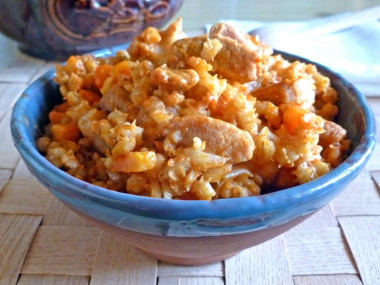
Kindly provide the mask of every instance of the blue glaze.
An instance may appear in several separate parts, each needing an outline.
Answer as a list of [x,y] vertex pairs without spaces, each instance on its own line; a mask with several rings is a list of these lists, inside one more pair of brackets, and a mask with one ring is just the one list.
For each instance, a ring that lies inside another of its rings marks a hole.
[[[250,232],[283,224],[296,218],[313,212],[323,207],[339,194],[359,173],[368,160],[373,151],[376,141],[376,130],[374,117],[363,95],[351,84],[337,74],[314,62],[320,72],[328,76],[340,95],[339,105],[340,111],[337,121],[348,130],[348,137],[353,140],[352,152],[348,159],[335,169],[322,177],[305,184],[276,192],[255,197],[224,199],[212,201],[194,201],[168,200],[138,196],[111,191],[85,182],[75,178],[55,167],[38,152],[35,141],[41,134],[42,127],[46,124],[49,110],[61,100],[57,85],[52,81],[55,75],[54,70],[49,71],[28,87],[18,100],[13,110],[11,121],[11,132],[16,147],[33,175],[60,200],[75,210],[88,216],[119,228],[151,234],[183,237],[206,236],[214,236]],[[290,55],[283,55],[291,60],[310,61]]]

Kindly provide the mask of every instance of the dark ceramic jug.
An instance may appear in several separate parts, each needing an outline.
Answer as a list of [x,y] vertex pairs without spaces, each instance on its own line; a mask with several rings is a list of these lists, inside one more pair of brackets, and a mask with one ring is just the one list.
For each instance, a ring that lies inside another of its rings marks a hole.
[[20,50],[30,55],[46,59],[65,59],[72,54],[82,54],[103,48],[126,43],[148,26],[161,27],[169,21],[182,5],[183,0],[11,0],[0,0],[0,31],[19,43]]

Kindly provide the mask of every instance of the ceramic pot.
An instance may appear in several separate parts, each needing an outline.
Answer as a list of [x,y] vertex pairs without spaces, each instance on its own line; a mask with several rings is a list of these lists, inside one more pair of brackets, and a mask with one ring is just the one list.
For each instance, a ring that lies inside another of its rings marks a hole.
[[17,41],[21,50],[30,55],[46,59],[56,59],[63,60],[72,54],[82,54],[103,48],[126,43],[148,26],[161,27],[169,21],[182,5],[183,0],[41,0],[37,1],[29,0],[0,0],[0,31],[7,36]]

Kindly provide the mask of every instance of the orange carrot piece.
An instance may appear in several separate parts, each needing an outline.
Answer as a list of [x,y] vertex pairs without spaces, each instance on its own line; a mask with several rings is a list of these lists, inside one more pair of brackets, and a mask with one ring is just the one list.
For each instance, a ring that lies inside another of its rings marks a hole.
[[100,90],[102,88],[105,81],[109,76],[111,71],[113,68],[113,66],[104,64],[106,65],[104,65],[98,66],[95,71],[94,79],[94,83],[96,87]]
[[57,141],[62,141],[67,140],[77,142],[80,138],[81,133],[77,125],[67,124],[56,124],[52,125],[51,130],[53,135],[53,139]]
[[91,105],[97,102],[101,99],[101,96],[97,93],[94,92],[90,90],[85,89],[81,89],[79,92],[79,95],[84,99],[89,102],[90,106]]
[[163,143],[164,142],[158,141],[154,141],[155,146],[158,151],[160,152],[164,152]]
[[296,130],[301,127],[304,115],[305,115],[306,111],[306,110],[299,106],[293,106],[287,107],[283,115],[283,122],[286,128],[290,134],[295,134]]
[[297,130],[304,129],[313,130],[317,132],[323,132],[323,123],[321,119],[313,113],[299,105],[291,105],[284,110],[283,117],[283,123],[286,128],[291,135],[296,134]]
[[54,109],[55,111],[60,112],[66,112],[69,107],[68,103],[69,102],[65,101],[64,102],[60,104],[55,106]]
[[112,75],[117,76],[121,74],[127,75],[131,75],[131,69],[129,63],[127,61],[123,61],[118,63],[113,67],[113,71],[111,73]]
[[61,123],[64,118],[66,117],[66,113],[64,112],[59,112],[55,110],[52,110],[49,114],[49,118],[51,123],[53,124],[57,124]]
[[125,155],[113,158],[113,162],[112,171],[117,172],[124,172],[128,173],[133,172],[142,172],[151,169],[155,167],[157,163],[157,159],[154,151],[146,151],[144,152],[130,152]]
[[81,63],[80,60],[81,59],[77,56],[70,56],[67,61],[66,64],[67,69],[71,72],[75,72],[78,68]]

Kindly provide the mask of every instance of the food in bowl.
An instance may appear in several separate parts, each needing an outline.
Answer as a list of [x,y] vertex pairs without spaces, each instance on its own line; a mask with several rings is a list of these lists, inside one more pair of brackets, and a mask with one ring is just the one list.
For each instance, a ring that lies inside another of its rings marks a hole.
[[180,19],[163,31],[149,27],[133,41],[127,50],[120,51],[114,56],[100,58],[89,55],[71,56],[64,65],[57,66],[56,80],[60,87],[62,102],[49,112],[50,123],[37,143],[39,149],[51,163],[77,178],[114,191],[159,198],[191,200],[210,200],[254,196],[306,183],[328,173],[345,159],[350,147],[350,140],[346,139],[346,130],[333,120],[338,113],[337,105],[339,94],[330,84],[330,79],[319,72],[315,65],[285,59],[255,37],[244,34],[225,24],[215,24],[207,34],[188,39],[182,30],[182,23]]

